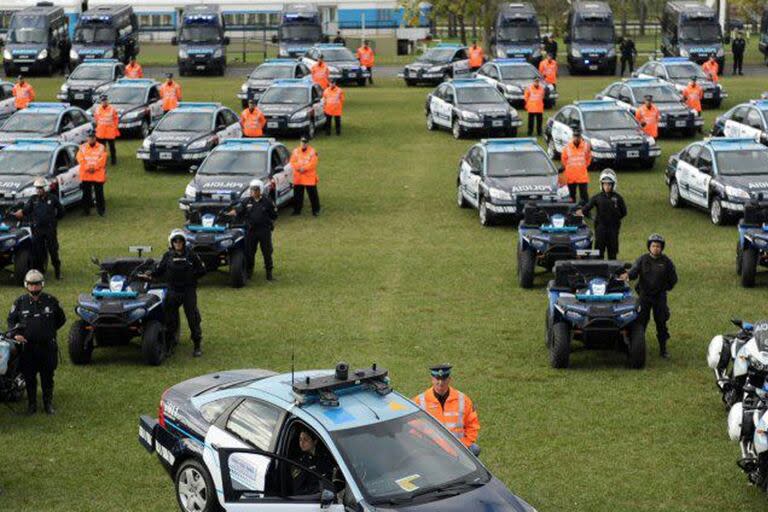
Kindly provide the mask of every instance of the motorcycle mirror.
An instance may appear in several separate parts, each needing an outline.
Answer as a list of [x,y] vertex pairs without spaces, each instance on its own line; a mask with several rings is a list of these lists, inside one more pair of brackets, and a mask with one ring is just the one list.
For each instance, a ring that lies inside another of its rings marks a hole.
[[732,324],[733,324],[738,327],[741,328],[743,327],[743,321],[739,319],[735,318],[732,318],[731,320]]

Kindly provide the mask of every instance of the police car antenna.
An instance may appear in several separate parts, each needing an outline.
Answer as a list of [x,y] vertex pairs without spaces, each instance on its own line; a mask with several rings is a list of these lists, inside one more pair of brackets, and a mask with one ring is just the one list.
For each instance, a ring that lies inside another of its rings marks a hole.
[[291,382],[293,388],[295,381],[294,373],[295,375],[295,348],[294,350],[295,342],[293,338],[292,337],[291,344]]

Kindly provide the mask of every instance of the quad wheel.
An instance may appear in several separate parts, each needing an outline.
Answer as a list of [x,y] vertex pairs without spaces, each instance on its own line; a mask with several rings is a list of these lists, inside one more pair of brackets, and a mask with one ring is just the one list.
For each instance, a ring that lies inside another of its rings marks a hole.
[[88,364],[92,361],[92,357],[94,337],[93,332],[86,329],[86,323],[82,320],[77,320],[71,327],[68,340],[68,350],[70,358],[73,364],[78,365]]
[[535,255],[533,251],[524,249],[521,247],[518,248],[518,262],[517,267],[518,281],[521,288],[532,288],[534,281]]
[[153,366],[158,366],[163,362],[167,355],[167,349],[164,329],[161,323],[156,320],[149,320],[145,326],[142,338],[142,353],[146,363]]
[[236,288],[240,288],[245,285],[247,278],[246,260],[244,252],[242,249],[235,249],[230,255],[230,263],[229,267],[230,271],[230,282],[232,287]]
[[640,321],[635,321],[629,329],[628,364],[630,368],[639,369],[645,367],[646,357],[645,328]]
[[19,286],[23,286],[26,273],[31,269],[31,251],[27,247],[16,252],[14,259],[14,279]]
[[758,255],[757,250],[753,247],[749,247],[741,250],[741,270],[740,274],[741,278],[741,286],[748,288],[753,287],[755,283],[756,272],[757,268]]
[[561,321],[553,324],[552,327],[550,353],[550,363],[553,368],[561,369],[569,367],[571,336],[570,327],[567,323]]

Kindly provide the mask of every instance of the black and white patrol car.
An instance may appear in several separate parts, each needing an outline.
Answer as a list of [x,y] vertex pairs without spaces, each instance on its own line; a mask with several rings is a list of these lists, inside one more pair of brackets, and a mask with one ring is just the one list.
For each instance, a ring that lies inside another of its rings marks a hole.
[[743,138],[749,138],[763,143],[768,145],[768,100],[762,99],[739,104],[720,116],[716,118],[712,131],[712,136],[719,136]]
[[559,95],[555,88],[550,84],[546,83],[544,79],[536,68],[524,59],[496,59],[484,64],[476,73],[476,77],[493,84],[514,107],[524,107],[524,92],[533,82],[535,78],[539,78],[541,86],[545,88],[545,97],[544,104],[545,108],[553,108]]
[[311,47],[301,59],[304,65],[311,69],[317,62],[321,55],[329,69],[330,78],[337,81],[340,84],[347,84],[354,83],[360,86],[365,86],[367,80],[370,76],[370,72],[366,67],[362,66],[358,60],[352,52],[342,44],[326,43],[328,44],[317,44]]
[[634,117],[624,108],[614,101],[604,100],[576,101],[563,108],[548,120],[544,132],[549,157],[558,159],[566,145],[572,140],[573,129],[577,127],[581,129],[583,138],[590,144],[592,152],[592,162],[594,166],[610,165],[616,167],[635,163],[647,168],[653,167],[656,158],[661,154],[661,150],[653,137],[646,135]]
[[527,202],[556,198],[560,195],[567,195],[567,189],[562,192],[558,186],[558,172],[544,150],[539,146],[534,138],[522,138],[518,139],[484,139],[470,148],[460,161],[457,179],[457,203],[460,208],[471,206],[478,210],[480,223],[486,227],[503,218],[519,218]]
[[649,79],[634,78],[613,83],[596,95],[596,99],[613,100],[626,109],[633,115],[644,102],[647,95],[651,95],[653,102],[660,114],[660,120],[658,124],[660,134],[668,134],[678,132],[682,132],[689,136],[693,137],[703,124],[703,119],[694,111],[684,104],[681,94],[669,83],[656,79]]
[[145,170],[155,170],[158,166],[171,167],[188,167],[201,163],[212,149],[224,138],[240,138],[242,133],[238,117],[231,109],[224,107],[219,103],[203,103],[183,102],[176,108],[166,113],[149,136],[145,138],[141,146],[137,151],[137,158],[143,161]]
[[310,70],[306,65],[295,59],[267,59],[266,61],[254,69],[247,78],[245,83],[241,84],[241,90],[237,95],[241,102],[243,108],[247,107],[248,101],[252,99],[258,101],[263,92],[277,80],[286,79],[300,79],[310,75]]
[[469,78],[451,80],[440,85],[428,95],[425,107],[427,129],[431,131],[441,127],[451,130],[455,138],[459,139],[469,133],[480,133],[515,136],[521,121],[516,111],[494,86],[483,80]]
[[701,66],[685,58],[679,57],[668,57],[646,63],[639,67],[631,76],[639,78],[656,78],[674,85],[677,90],[682,92],[688,85],[691,78],[695,76],[703,92],[702,105],[718,109],[722,102],[728,95],[722,85],[714,83],[702,69]]
[[748,138],[711,138],[695,142],[670,157],[665,174],[665,181],[669,188],[669,203],[676,208],[689,204],[709,210],[711,222],[720,226],[734,217],[740,216],[744,209],[744,204],[749,201],[753,194],[768,194],[768,147]]
[[87,108],[97,101],[101,93],[105,92],[108,87],[124,75],[124,66],[120,61],[113,59],[91,59],[77,66],[67,78],[57,94],[57,98],[61,101]]
[[[290,152],[286,146],[271,138],[225,139],[213,149],[196,171],[196,175],[188,184],[185,191],[185,199],[192,201],[231,201],[233,196],[238,198],[247,196],[249,183],[252,179],[261,179],[267,187],[264,191],[278,207],[289,203],[293,198],[292,179],[292,172],[289,164]],[[183,201],[179,206],[185,210],[187,205]]]
[[462,45],[442,43],[429,49],[414,62],[405,66],[401,76],[405,81],[406,85],[411,86],[419,84],[436,84],[452,78],[469,77],[471,73],[469,64],[467,47]]
[[[119,129],[122,137],[132,135],[143,138],[148,136],[151,128],[156,124],[163,115],[162,102],[159,91],[159,83],[151,79],[122,79],[118,80],[105,91],[110,104],[119,112]],[[100,103],[96,103],[87,111],[92,118]]]
[[323,126],[325,121],[322,99],[323,92],[322,87],[307,79],[286,79],[277,81],[266,90],[259,100],[259,107],[266,119],[264,132],[271,135],[278,134],[304,134],[310,138],[314,137],[316,129]]
[[29,104],[27,108],[16,112],[0,126],[0,147],[10,144],[20,139],[43,138],[48,138],[64,142],[79,144],[86,140],[89,131],[93,129],[93,125],[83,109],[64,103],[56,103],[34,102]]
[[16,112],[15,99],[13,95],[13,90],[14,84],[9,82],[0,80],[0,122],[9,117],[15,112]]

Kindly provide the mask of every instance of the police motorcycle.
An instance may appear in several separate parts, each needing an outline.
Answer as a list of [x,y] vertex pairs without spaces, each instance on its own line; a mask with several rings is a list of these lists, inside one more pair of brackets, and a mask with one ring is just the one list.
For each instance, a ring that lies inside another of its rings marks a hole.
[[137,253],[138,257],[109,258],[102,261],[92,257],[92,262],[97,265],[99,278],[90,293],[79,294],[75,311],[79,318],[71,327],[68,343],[69,357],[76,366],[91,363],[93,349],[97,346],[104,347],[128,344],[134,337],[141,337],[141,352],[146,363],[153,366],[160,365],[173,351],[178,341],[179,332],[169,333],[163,308],[168,288],[165,284],[149,282],[144,275],[156,265],[152,258],[143,257],[143,253],[151,251],[151,247],[137,246],[128,248],[130,252]]
[[11,331],[4,334],[0,334],[0,401],[15,402],[21,399],[25,391],[25,380],[19,368],[19,362],[22,346],[13,337],[14,333]]
[[[10,209],[17,209],[22,205],[17,205],[4,209],[0,209],[0,268],[13,267],[11,271],[15,282],[22,286],[24,282],[24,278],[32,263],[33,245],[32,227],[24,220],[18,220],[10,214]],[[47,255],[45,261],[43,272],[47,264]]]
[[[724,393],[723,399],[727,408],[732,406],[742,401],[744,397],[744,390],[750,386],[754,388],[763,388],[768,380],[768,320],[757,322],[751,326],[747,325],[742,337],[726,346],[725,340],[721,343],[717,336],[711,341],[708,350],[708,364],[712,367],[714,363],[718,369],[724,366],[722,360],[728,357],[728,350],[732,358],[732,368],[729,374],[724,374],[730,379],[723,384],[727,389]],[[751,332],[751,337],[747,338]]]
[[555,199],[548,201],[528,202],[523,209],[523,217],[518,226],[517,271],[518,282],[521,288],[529,288],[533,286],[536,265],[551,271],[557,261],[593,256],[592,246],[593,232],[584,221],[584,218],[576,214],[578,207],[572,203],[559,202]]
[[231,193],[232,202],[193,200],[186,198],[179,199],[179,203],[188,208],[186,212],[188,222],[184,226],[183,232],[186,238],[186,243],[201,259],[207,272],[223,267],[228,266],[231,287],[240,288],[244,286],[248,278],[246,259],[246,229],[240,218],[227,216],[227,212],[236,206],[238,197],[237,193]]
[[743,287],[750,287],[754,286],[758,266],[768,266],[768,202],[760,195],[744,205],[744,214],[738,225],[739,236],[736,253],[736,269]]
[[758,388],[748,384],[745,388],[743,401],[733,405],[728,414],[727,431],[730,439],[739,443],[740,449],[740,455],[737,464],[747,475],[750,482],[765,492],[767,483],[768,467],[768,437],[765,433],[768,429],[768,387]]
[[742,400],[744,380],[734,378],[734,371],[736,364],[736,358],[742,347],[752,339],[754,327],[752,323],[737,319],[732,319],[731,323],[740,329],[736,333],[728,334],[719,334],[713,337],[709,344],[707,352],[707,364],[714,372],[717,386],[721,394],[723,402],[727,410]]

